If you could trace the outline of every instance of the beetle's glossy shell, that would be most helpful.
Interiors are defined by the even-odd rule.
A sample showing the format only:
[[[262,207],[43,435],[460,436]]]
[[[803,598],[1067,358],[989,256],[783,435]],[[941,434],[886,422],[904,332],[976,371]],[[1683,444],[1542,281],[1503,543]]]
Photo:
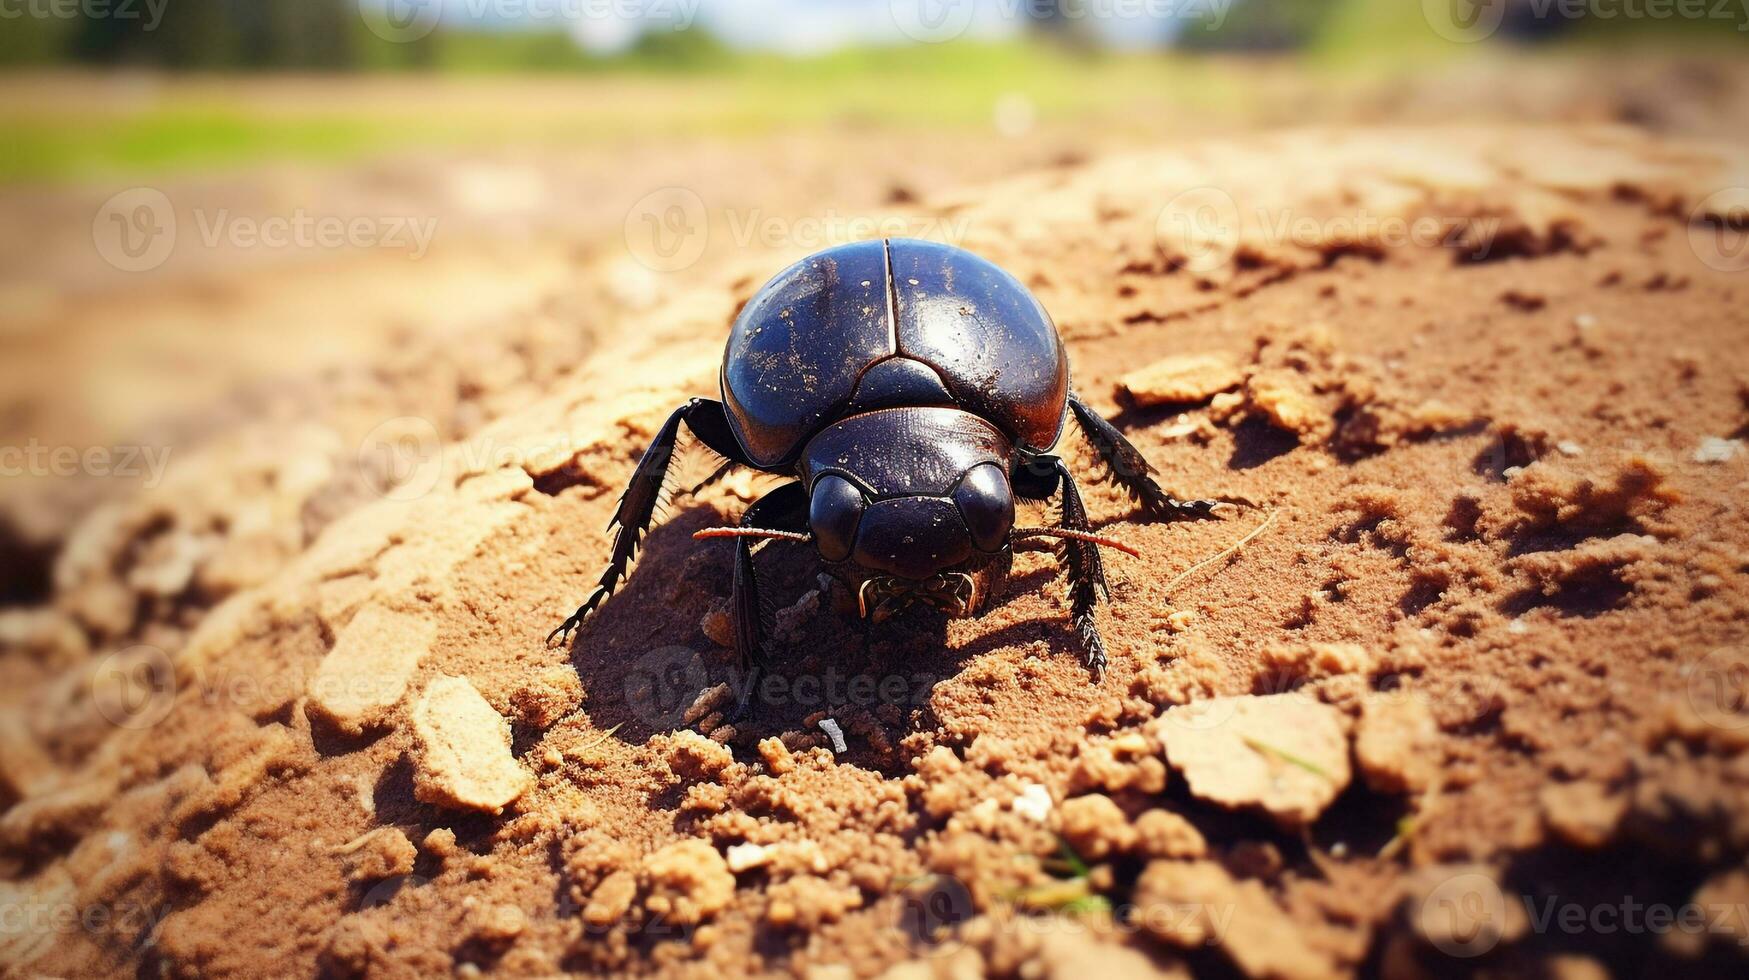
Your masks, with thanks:
[[[778,274],[746,305],[731,331],[723,366],[722,391],[733,432],[751,459],[764,468],[791,464],[808,438],[831,423],[858,412],[887,407],[940,405],[958,407],[988,420],[1016,442],[1044,450],[1054,444],[1063,424],[1069,381],[1066,354],[1049,315],[1022,284],[994,264],[959,248],[916,240],[892,239],[851,244],[818,252]]]

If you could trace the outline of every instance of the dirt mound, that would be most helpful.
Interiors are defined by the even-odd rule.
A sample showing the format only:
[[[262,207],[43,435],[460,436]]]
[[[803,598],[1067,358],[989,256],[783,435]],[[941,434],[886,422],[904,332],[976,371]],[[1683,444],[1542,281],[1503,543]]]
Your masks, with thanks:
[[[584,970],[923,976],[1111,971],[1306,977],[1482,966],[1517,971],[1740,970],[1748,815],[1749,527],[1742,518],[1749,402],[1749,283],[1730,244],[1745,222],[1743,156],[1616,131],[1465,130],[1297,133],[1068,166],[918,204],[1036,290],[1069,340],[1078,389],[1109,410],[1179,492],[1252,501],[1226,523],[1141,525],[1115,490],[1090,493],[1093,517],[1151,557],[1111,563],[1110,673],[1095,685],[1080,665],[1048,556],[1020,556],[1010,601],[980,621],[905,620],[868,633],[838,612],[805,555],[770,547],[760,559],[788,649],[753,718],[727,724],[733,656],[717,643],[731,551],[688,538],[738,512],[758,489],[742,479],[676,501],[628,584],[565,650],[541,643],[598,572],[615,495],[660,419],[685,394],[706,392],[733,312],[792,252],[752,250],[687,285],[562,377],[529,367],[576,341],[523,333],[516,399],[464,426],[397,418],[358,432],[264,422],[256,457],[210,447],[163,486],[104,506],[72,533],[43,607],[0,614],[4,757],[0,761],[0,964],[28,974],[359,975]],[[1604,929],[1592,913],[1626,901],[1689,917]]]

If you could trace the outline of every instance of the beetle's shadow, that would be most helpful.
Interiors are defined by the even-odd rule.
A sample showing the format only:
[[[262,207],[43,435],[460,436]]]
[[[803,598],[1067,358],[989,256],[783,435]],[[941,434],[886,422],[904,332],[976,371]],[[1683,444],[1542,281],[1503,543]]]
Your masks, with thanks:
[[[699,677],[695,663],[715,681],[734,663],[734,653],[717,647],[704,634],[700,623],[717,599],[729,595],[733,552],[731,543],[693,541],[693,532],[723,523],[720,513],[706,505],[694,504],[677,509],[668,519],[645,535],[636,563],[616,592],[591,615],[572,638],[568,654],[586,694],[583,706],[595,728],[614,731],[617,739],[640,745],[652,735],[683,727],[666,717],[672,701],[689,695],[677,688],[688,676]],[[664,698],[652,703],[636,682],[643,676],[660,676]],[[579,588],[580,597],[595,585],[591,579]]]
[[[981,630],[957,647],[950,642],[948,616],[918,605],[882,623],[870,623],[847,611],[834,611],[823,593],[821,611],[800,628],[794,642],[772,666],[772,690],[759,690],[755,699],[756,715],[738,728],[749,728],[759,736],[803,729],[807,720],[823,711],[842,723],[869,713],[899,737],[932,723],[930,697],[936,685],[957,675],[974,659],[1003,647],[1045,641],[1053,651],[1079,656],[1074,633],[1067,620],[1049,616],[1010,623],[995,629]],[[788,557],[769,572],[761,565],[762,581],[781,581],[777,595],[788,598],[817,585],[818,566],[805,553],[799,562]],[[1010,578],[999,602],[1048,586],[1057,576],[1054,569],[1038,569]],[[882,760],[869,760],[871,766],[880,767]],[[852,762],[860,758],[853,745]]]
[[[1068,621],[1050,617],[1015,622],[977,635],[958,647],[949,644],[948,617],[927,608],[914,608],[877,625],[833,608],[833,593],[818,581],[823,568],[810,546],[775,542],[755,557],[762,594],[777,611],[792,607],[811,590],[819,590],[818,611],[800,617],[788,638],[780,637],[768,671],[752,680],[751,710],[735,722],[737,741],[749,744],[764,737],[814,729],[807,723],[823,713],[847,728],[871,716],[899,736],[929,721],[929,701],[935,685],[958,674],[973,659],[1006,646],[1046,641],[1054,652],[1072,656],[1077,648]],[[646,536],[635,570],[574,636],[569,656],[586,693],[583,706],[593,726],[627,743],[643,744],[653,735],[695,726],[685,715],[700,691],[726,681],[738,695],[749,682],[732,650],[718,646],[705,635],[702,622],[713,605],[730,594],[734,547],[729,541],[693,541],[692,533],[724,522],[713,508],[696,504],[680,510]],[[1005,599],[1050,586],[1056,575],[1052,569],[1037,569],[1009,579]],[[853,738],[850,761],[858,760],[862,739]],[[872,758],[864,761],[877,768],[886,761]]]

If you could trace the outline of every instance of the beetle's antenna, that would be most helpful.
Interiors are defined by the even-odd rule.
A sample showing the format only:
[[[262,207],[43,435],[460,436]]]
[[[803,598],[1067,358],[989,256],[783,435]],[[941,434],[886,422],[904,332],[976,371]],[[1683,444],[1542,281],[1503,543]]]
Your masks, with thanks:
[[[812,533],[787,531],[772,529],[737,527],[717,527],[698,530],[693,535],[693,539],[740,538],[754,538],[784,540],[800,542],[808,542],[812,540]]]
[[[1022,528],[1014,530],[1010,539],[1016,541],[1037,537],[1050,537],[1070,539],[1113,548],[1135,557],[1141,557],[1141,553],[1133,547],[1113,538],[1059,527],[1060,528]]]

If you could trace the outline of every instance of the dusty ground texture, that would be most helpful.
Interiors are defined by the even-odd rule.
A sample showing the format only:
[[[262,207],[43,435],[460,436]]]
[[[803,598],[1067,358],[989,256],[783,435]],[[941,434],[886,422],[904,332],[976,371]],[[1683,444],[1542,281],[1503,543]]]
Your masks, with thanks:
[[[688,534],[737,515],[759,488],[737,479],[675,502],[628,584],[565,649],[541,643],[597,574],[615,494],[655,426],[684,395],[706,392],[733,313],[796,250],[747,248],[658,292],[633,330],[597,331],[563,303],[516,328],[467,336],[440,357],[285,395],[346,425],[274,417],[210,440],[156,487],[106,504],[71,530],[44,602],[0,614],[4,757],[0,761],[0,963],[18,975],[546,975],[561,971],[926,976],[1128,974],[1410,977],[1474,971],[1571,976],[1741,972],[1749,929],[1748,531],[1741,508],[1749,466],[1749,286],[1740,252],[1749,179],[1740,151],[1611,128],[1301,131],[1078,162],[895,207],[956,220],[960,240],[1031,284],[1068,338],[1078,388],[1109,411],[1177,491],[1252,501],[1222,523],[1145,525],[1114,490],[1091,492],[1095,519],[1148,556],[1110,561],[1113,601],[1102,616],[1113,669],[1095,685],[1078,662],[1050,559],[1024,555],[1009,602],[980,621],[906,620],[866,635],[819,586],[805,554],[772,546],[761,557],[788,651],[755,719],[723,723],[733,657],[718,643],[731,549]],[[442,397],[442,417],[401,417]],[[1261,528],[1239,551],[1183,574]]]

